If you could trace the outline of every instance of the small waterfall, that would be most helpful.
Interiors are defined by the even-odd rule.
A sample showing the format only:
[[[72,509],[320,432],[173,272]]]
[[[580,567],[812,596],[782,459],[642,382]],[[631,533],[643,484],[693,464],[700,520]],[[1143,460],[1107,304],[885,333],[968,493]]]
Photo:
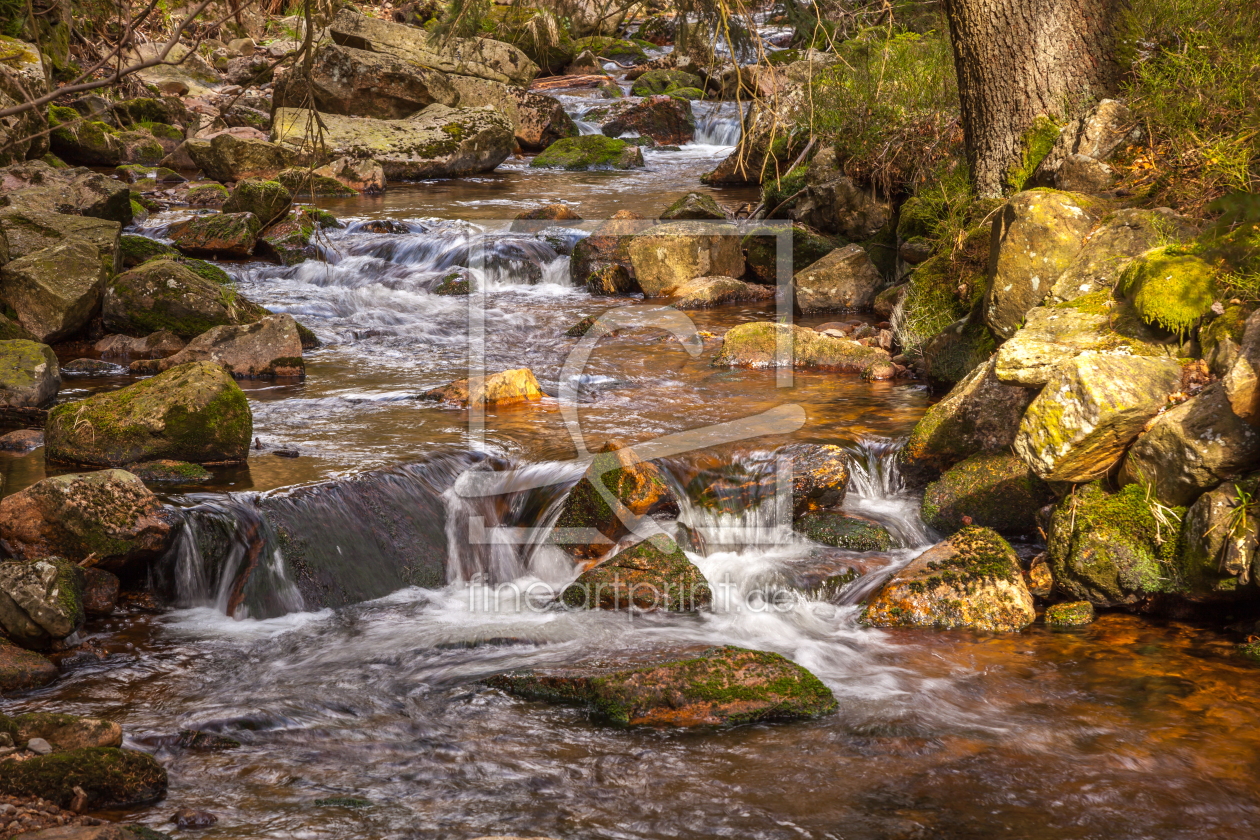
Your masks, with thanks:
[[[923,523],[919,515],[920,498],[907,490],[897,465],[897,456],[904,442],[870,438],[864,438],[848,448],[851,458],[849,489],[845,507],[881,521],[902,546],[909,548],[922,548],[933,544],[939,539],[937,535]]]
[[[743,112],[736,103],[726,102],[711,103],[707,102],[694,102],[693,107],[696,118],[697,127],[693,144],[699,146],[735,147],[738,143],[742,133]]]

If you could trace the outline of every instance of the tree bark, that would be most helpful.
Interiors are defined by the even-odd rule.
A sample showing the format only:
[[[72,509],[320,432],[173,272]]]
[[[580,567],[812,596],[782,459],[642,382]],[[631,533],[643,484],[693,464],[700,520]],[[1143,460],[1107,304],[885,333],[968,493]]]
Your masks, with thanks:
[[[987,197],[1001,195],[1006,174],[1022,163],[1025,135],[1039,114],[1063,121],[1095,99],[1113,91],[1120,75],[1115,56],[1121,14],[1128,0],[945,0],[956,66],[967,157],[977,194]]]

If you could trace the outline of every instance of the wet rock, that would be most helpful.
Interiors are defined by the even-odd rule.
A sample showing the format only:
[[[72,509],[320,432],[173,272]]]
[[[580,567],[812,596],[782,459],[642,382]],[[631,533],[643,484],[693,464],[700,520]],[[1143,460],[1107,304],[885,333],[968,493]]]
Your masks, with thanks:
[[[700,277],[683,284],[672,291],[677,297],[671,304],[678,309],[698,309],[736,302],[766,301],[775,299],[775,289],[761,285],[748,283],[729,277]]]
[[[1129,450],[1121,468],[1120,479],[1123,483],[1150,483],[1159,501],[1167,505],[1185,505],[1228,478],[1251,470],[1260,464],[1260,433],[1233,413],[1222,385],[1214,382],[1193,398],[1169,409],[1154,420]]]
[[[306,212],[305,208],[298,208],[281,220],[266,228],[260,235],[257,250],[268,255],[272,260],[286,266],[292,266],[319,256],[319,249],[310,243],[316,229],[316,223],[313,217]]]
[[[571,63],[565,69],[563,75],[570,76],[582,76],[607,75],[602,63],[592,50],[586,49],[579,52]]]
[[[100,719],[78,717],[70,714],[43,712],[34,712],[14,716],[10,719],[17,729],[17,742],[26,742],[36,738],[42,739],[58,752],[91,747],[120,747],[122,743],[122,730],[118,724]]]
[[[116,607],[120,591],[120,581],[117,576],[101,568],[91,567],[84,569],[84,579],[83,602],[85,614],[89,616],[103,616],[111,614]]]
[[[768,720],[810,719],[832,713],[836,707],[835,697],[814,675],[777,654],[726,646],[688,656],[658,657],[617,667],[606,662],[581,664],[565,668],[518,671],[499,675],[487,681],[491,686],[526,699],[587,706],[597,718],[619,725],[717,726]]]
[[[1075,599],[1087,600],[1099,607],[1132,606],[1155,594],[1174,588],[1176,550],[1180,525],[1180,511],[1172,511],[1171,521],[1161,521],[1143,489],[1132,484],[1115,493],[1108,493],[1095,483],[1077,488],[1056,507],[1048,530],[1047,551],[1057,589]]]
[[[804,314],[828,311],[859,310],[869,308],[878,289],[884,281],[863,247],[858,245],[848,245],[831,252],[792,277],[796,303]]]
[[[898,464],[907,481],[915,485],[921,485],[955,464],[977,454],[1008,452],[1014,442],[1021,418],[1038,393],[1034,390],[1001,382],[995,375],[995,363],[991,362],[976,368],[952,389],[946,397],[929,409],[916,425],[906,443],[898,454]]]
[[[165,258],[180,258],[180,252],[173,247],[144,236],[127,234],[120,238],[122,268],[132,268],[152,259]]]
[[[691,611],[708,606],[712,599],[712,593],[703,575],[685,556],[676,543],[668,537],[658,534],[625,549],[582,574],[561,593],[560,599],[565,605],[576,608],[613,610],[635,608],[640,610]]]
[[[181,828],[204,828],[216,824],[219,819],[213,814],[203,810],[196,810],[188,808],[181,808],[174,813],[170,821]]]
[[[526,88],[539,72],[539,67],[522,52],[509,44],[484,38],[468,38],[435,36],[425,30],[384,21],[362,15],[350,9],[342,9],[329,25],[328,32],[335,43],[394,57],[413,64],[455,74],[477,77]]]
[[[1083,240],[1092,227],[1096,217],[1087,200],[1070,194],[1034,190],[1016,194],[993,221],[992,258],[983,304],[984,321],[999,337],[1009,338],[1019,327],[1028,311],[1041,303],[1050,295],[1055,284],[1081,250]]]
[[[221,207],[226,201],[229,196],[227,189],[220,184],[214,183],[200,183],[191,185],[184,195],[184,203],[191,207],[216,209]],[[195,163],[191,168],[196,168]]]
[[[999,347],[996,358],[996,375],[1002,382],[1030,387],[1041,387],[1050,380],[1054,372],[1082,353],[1096,351],[1157,357],[1170,355],[1170,348],[1145,341],[1139,337],[1118,333],[1113,328],[1113,322],[1125,319],[1124,304],[1110,300],[1108,293],[1100,292],[1076,300],[1087,305],[1036,307],[1028,311],[1023,327]]]
[[[0,209],[0,264],[30,256],[55,246],[84,241],[94,247],[99,262],[104,271],[116,273],[122,269],[121,255],[120,224],[115,221],[58,213],[34,211],[13,207]]]
[[[848,339],[823,335],[804,327],[757,321],[742,324],[727,331],[723,338],[723,347],[710,364],[715,367],[732,366],[760,368],[790,365],[794,367],[832,369],[854,372],[861,372],[874,363],[888,360],[888,354],[879,348],[868,347]],[[780,343],[787,355],[779,359]]]
[[[261,227],[259,219],[251,212],[229,213],[225,212],[216,215],[197,216],[172,226],[168,234],[180,250],[189,254],[242,259],[253,255]]]
[[[1015,451],[1044,481],[1088,482],[1104,475],[1120,460],[1129,445],[1181,385],[1181,367],[1175,359],[1125,356],[1086,352],[1056,368],[1040,395],[1033,401],[1022,418],[1014,443]]]
[[[703,88],[704,84],[700,77],[682,70],[662,68],[649,70],[636,78],[631,89],[631,94],[635,96],[644,97],[671,93],[680,88]]]
[[[200,465],[186,462],[167,459],[160,459],[131,465],[130,472],[145,482],[182,484],[206,482],[214,475]]]
[[[90,810],[133,807],[157,801],[165,796],[168,784],[166,770],[150,755],[134,751],[104,747],[93,747],[55,752],[50,755],[19,761],[8,759],[0,768],[0,792],[18,796],[39,796],[66,808],[75,800],[75,788],[81,788],[86,795],[85,809]]]
[[[61,370],[62,374],[79,375],[108,375],[126,372],[120,365],[96,359],[80,358],[63,365]]]
[[[614,439],[607,442],[594,457],[582,478],[567,495],[551,541],[578,557],[595,557],[601,555],[632,531],[642,517],[677,509],[677,501],[657,466],[641,460],[624,441]]]
[[[988,528],[969,527],[929,549],[897,573],[870,598],[864,613],[866,622],[878,627],[906,627],[965,628],[998,632],[1019,630],[1035,619],[1034,602],[1024,582],[1015,552],[1001,537]]]
[[[419,399],[454,403],[465,407],[474,402],[482,402],[489,406],[504,406],[518,403],[537,401],[543,397],[541,389],[531,370],[527,368],[508,370],[486,376],[483,382],[470,390],[468,379],[462,379],[422,393]]]
[[[26,650],[11,643],[6,639],[0,637],[0,693],[5,695],[46,685],[55,680],[58,674],[56,666],[41,654]]]
[[[992,529],[1002,534],[1015,535],[1034,534],[1037,527],[1036,512],[1053,499],[1052,494],[1046,484],[1039,479],[1019,457],[1006,453],[991,453],[971,457],[945,471],[940,479],[926,488],[921,508],[921,516],[925,524],[943,534],[952,534],[971,524]]]
[[[607,264],[590,274],[586,281],[586,287],[589,293],[593,295],[603,296],[624,295],[633,294],[641,291],[637,283],[632,279],[629,271],[625,266],[618,264]]]
[[[552,144],[531,161],[530,166],[536,168],[560,169],[578,171],[611,169],[624,170],[645,167],[641,149],[624,141],[597,135],[584,135],[579,137],[563,138]]]
[[[221,365],[236,378],[304,377],[301,342],[296,321],[288,314],[267,315],[252,324],[216,326],[193,339],[179,352],[167,358],[156,360],[139,360],[131,364],[132,373],[156,373],[190,362],[206,361]]]
[[[700,277],[741,277],[744,273],[745,264],[739,238],[734,230],[699,221],[685,221],[658,224],[632,238],[627,250],[637,283],[648,297],[664,296],[688,282]]]
[[[79,567],[60,558],[50,558],[26,562],[0,562],[0,623],[8,637],[25,647],[42,648],[57,640],[64,639],[79,629],[84,620],[82,601],[83,574]]]
[[[125,184],[85,168],[57,169],[42,161],[28,161],[0,170],[0,207],[13,207],[32,212],[86,216],[118,222],[125,226],[132,223],[130,190]]]
[[[516,142],[509,118],[490,108],[453,108],[434,104],[407,120],[379,120],[363,117],[321,115],[323,145],[316,149],[306,131],[311,113],[297,108],[277,108],[271,134],[274,141],[292,150],[299,157],[348,158],[377,161],[390,180],[411,180],[460,176],[492,170],[508,157]]]
[[[1030,182],[1042,186],[1070,189],[1061,183],[1061,169],[1071,156],[1078,155],[1097,162],[1103,162],[1109,159],[1131,133],[1134,121],[1130,110],[1122,103],[1109,99],[1103,99],[1086,114],[1068,123],[1061,131],[1050,151],[1034,171]]]
[[[43,431],[25,429],[7,433],[0,437],[0,451],[24,453],[32,451],[43,445]]]
[[[239,748],[242,744],[235,739],[214,733],[194,730],[181,730],[178,734],[175,745],[181,748],[199,752],[219,752]]]
[[[263,228],[286,215],[292,205],[292,194],[279,182],[250,178],[239,181],[233,189],[222,209],[223,214],[233,214],[250,213],[257,218]]]
[[[18,323],[40,342],[58,341],[74,334],[84,327],[97,309],[108,275],[96,245],[84,239],[71,239],[60,244],[8,262],[0,271],[0,294],[16,312]]]
[[[460,96],[443,72],[389,55],[326,42],[317,47],[313,61],[311,94],[316,109],[322,113],[392,120],[404,119],[435,103],[453,107],[460,104]],[[273,100],[276,107],[300,108],[306,104],[307,86],[296,72],[278,84]]]
[[[224,132],[209,140],[189,140],[182,147],[189,157],[206,176],[216,181],[233,182],[248,178],[273,179],[281,172],[295,165],[296,159],[292,150],[279,144],[263,140],[242,138]]]
[[[61,386],[59,367],[55,353],[47,345],[25,340],[0,341],[0,404],[12,407],[38,407],[46,405],[54,399]]]
[[[1095,617],[1094,605],[1087,601],[1078,601],[1053,605],[1046,610],[1045,617],[1045,623],[1049,626],[1078,626],[1092,623]]]
[[[107,357],[155,357],[168,356],[178,352],[186,345],[183,339],[168,330],[160,330],[140,338],[123,335],[109,335],[97,342],[94,346],[95,351]]]
[[[591,316],[586,316],[565,331],[564,335],[567,337],[579,338],[585,335],[594,325],[597,319]]]
[[[840,447],[833,445],[798,443],[785,445],[776,451],[776,460],[790,468],[792,477],[793,507],[794,515],[799,516],[810,510],[839,507],[844,499],[850,474],[848,454]]]
[[[1025,582],[1031,594],[1038,598],[1046,598],[1050,596],[1054,588],[1054,582],[1053,573],[1047,559],[1048,553],[1042,552],[1030,561],[1029,567],[1024,573]]]
[[[0,533],[14,557],[27,561],[50,557],[64,557],[76,563],[91,557],[104,569],[119,570],[134,561],[151,558],[165,550],[171,534],[172,520],[157,499],[136,476],[121,470],[103,470],[90,473],[60,475],[44,479],[0,501]]]
[[[184,264],[164,259],[146,263],[121,275],[106,291],[102,306],[102,316],[105,329],[135,336],[148,336],[164,329],[184,339],[193,338],[218,325],[252,323],[270,313],[216,282],[201,277]],[[156,341],[145,345],[156,353]]]
[[[607,118],[601,125],[601,132],[607,137],[616,138],[632,131],[641,137],[649,137],[661,145],[683,145],[695,138],[696,125],[691,102],[667,96],[650,96],[638,102],[621,102],[612,107]]]
[[[726,214],[711,195],[704,193],[691,192],[672,203],[659,217],[661,221],[704,220],[710,220],[723,221],[727,218]]]
[[[893,541],[887,529],[875,520],[855,514],[832,510],[813,510],[805,513],[794,521],[794,530],[813,541],[834,547],[858,552],[887,551],[893,547]]]
[[[206,362],[190,362],[121,390],[62,405],[50,411],[45,432],[49,460],[97,466],[117,466],[154,459],[169,459],[203,463],[221,462],[238,463],[246,459],[252,435],[252,417],[243,392],[221,366]]]
[[[515,232],[537,233],[560,223],[582,221],[582,217],[569,205],[561,203],[552,203],[537,207],[531,210],[522,211],[515,216],[511,228]]]

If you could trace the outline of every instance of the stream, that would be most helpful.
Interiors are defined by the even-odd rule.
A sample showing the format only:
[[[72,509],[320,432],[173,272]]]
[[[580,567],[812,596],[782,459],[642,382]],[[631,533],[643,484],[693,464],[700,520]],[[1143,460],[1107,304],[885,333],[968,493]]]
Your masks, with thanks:
[[[125,609],[85,627],[86,644],[55,684],[7,704],[10,712],[53,710],[114,720],[127,732],[126,746],[154,752],[171,774],[167,800],[123,816],[184,838],[470,838],[489,835],[620,840],[624,838],[1230,838],[1260,835],[1260,739],[1254,726],[1260,683],[1226,636],[1186,624],[1108,613],[1084,628],[1053,630],[1040,625],[1009,635],[865,628],[857,622],[862,595],[935,541],[895,471],[895,449],[931,401],[917,381],[864,382],[858,375],[712,368],[713,338],[695,356],[662,329],[630,329],[602,338],[575,385],[582,442],[592,452],[613,436],[634,443],[796,407],[804,422],[670,457],[662,466],[681,503],[677,520],[700,535],[703,547],[688,554],[718,593],[713,609],[691,614],[617,613],[561,609],[546,599],[579,573],[567,555],[539,541],[473,543],[463,527],[475,512],[490,527],[538,528],[582,471],[558,398],[565,359],[579,341],[563,333],[580,318],[642,301],[592,297],[569,276],[568,259],[541,235],[512,234],[507,220],[543,202],[567,201],[587,221],[628,209],[650,219],[690,190],[706,190],[729,209],[757,199],[755,190],[702,188],[698,178],[731,151],[740,130],[736,106],[698,103],[699,139],[677,151],[645,150],[645,171],[578,173],[540,171],[511,158],[491,175],[390,187],[382,196],[319,202],[349,224],[323,241],[330,263],[226,265],[247,297],[310,325],[325,344],[307,355],[303,383],[244,382],[261,445],[245,467],[216,470],[212,485],[166,499],[203,517],[241,518],[260,495],[286,497],[297,488],[379,472],[378,492],[403,506],[423,491],[446,507],[447,584],[411,587],[335,609],[311,609],[272,548],[243,609],[230,599],[230,569],[215,568],[185,539],[166,557],[163,581],[175,607]],[[497,672],[695,644],[732,644],[782,653],[820,677],[840,701],[836,715],[808,723],[752,725],[717,731],[614,729],[590,721],[582,711],[513,699],[479,682]],[[899,548],[873,556],[826,549],[775,525],[770,504],[725,513],[696,503],[693,478],[707,470],[763,471],[774,448],[791,441],[838,443],[853,455],[854,474],[844,507],[887,524]],[[531,367],[550,396],[538,403],[487,411],[485,433],[469,432],[467,413],[413,399],[420,392],[468,375],[470,321],[484,324],[486,370]],[[327,497],[294,495],[290,502],[353,565],[360,535]],[[478,295],[442,298],[429,291],[476,248],[490,256]],[[831,599],[803,596],[788,586],[821,563],[862,572],[859,580]],[[697,330],[718,335],[740,322],[774,318],[773,303],[688,312]],[[489,458],[501,488],[498,503],[475,504],[451,489]],[[8,493],[44,478],[43,452],[0,458]],[[201,753],[172,746],[177,731],[218,731],[243,743],[237,750]],[[66,377],[63,401],[128,384],[128,376]],[[219,823],[194,832],[167,823],[177,806],[210,810]],[[405,225],[403,233],[371,233],[363,225],[385,219]],[[562,99],[575,118],[598,101],[575,95]],[[142,231],[158,237],[173,213],[147,221]],[[298,449],[298,458],[275,457],[278,447]],[[810,327],[837,316],[798,320]]]

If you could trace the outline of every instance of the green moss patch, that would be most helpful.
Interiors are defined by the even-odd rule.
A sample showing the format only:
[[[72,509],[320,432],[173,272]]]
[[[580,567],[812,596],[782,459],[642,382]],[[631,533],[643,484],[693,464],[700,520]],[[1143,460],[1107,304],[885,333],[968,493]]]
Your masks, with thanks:
[[[886,551],[893,547],[893,541],[887,529],[875,521],[856,515],[826,510],[813,510],[802,515],[794,522],[794,529],[809,539],[822,544],[857,552]]]
[[[1138,313],[1146,323],[1177,334],[1186,334],[1211,308],[1218,295],[1215,269],[1201,258],[1187,253],[1178,245],[1152,250],[1131,263],[1121,275],[1118,288],[1131,298]]]
[[[1095,611],[1093,605],[1087,601],[1078,601],[1054,605],[1045,610],[1045,624],[1052,626],[1078,626],[1091,623],[1095,617]]]

